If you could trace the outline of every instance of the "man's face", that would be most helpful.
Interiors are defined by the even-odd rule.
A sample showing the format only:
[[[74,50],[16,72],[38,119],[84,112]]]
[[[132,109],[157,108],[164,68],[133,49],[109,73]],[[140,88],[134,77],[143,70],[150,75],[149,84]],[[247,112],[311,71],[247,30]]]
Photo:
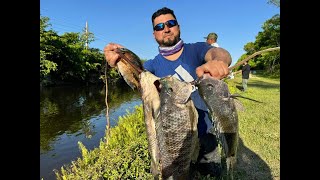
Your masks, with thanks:
[[[210,38],[205,41],[209,44],[211,44],[215,42],[214,39]]]
[[[213,42],[212,39],[207,39],[207,43],[210,44],[214,43]]]
[[[159,31],[153,31],[153,34],[155,39],[158,43],[160,47],[169,47],[175,45],[180,39],[180,30],[179,25],[174,26],[170,28],[166,25],[165,25],[164,29]],[[160,23],[164,23],[168,21],[169,20],[175,20],[175,18],[170,14],[164,14],[166,15],[161,15],[154,19],[153,27],[154,26]]]

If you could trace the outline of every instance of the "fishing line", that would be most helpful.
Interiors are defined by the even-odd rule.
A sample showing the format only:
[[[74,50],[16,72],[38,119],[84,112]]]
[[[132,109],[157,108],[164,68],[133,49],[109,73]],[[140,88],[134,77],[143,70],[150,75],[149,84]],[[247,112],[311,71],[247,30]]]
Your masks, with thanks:
[[[106,133],[106,141],[107,143],[110,137],[110,124],[109,113],[108,100],[107,96],[108,98],[108,88],[107,73],[108,65],[109,64],[105,63],[105,96],[106,112],[106,119],[107,121],[106,130],[107,128]]]

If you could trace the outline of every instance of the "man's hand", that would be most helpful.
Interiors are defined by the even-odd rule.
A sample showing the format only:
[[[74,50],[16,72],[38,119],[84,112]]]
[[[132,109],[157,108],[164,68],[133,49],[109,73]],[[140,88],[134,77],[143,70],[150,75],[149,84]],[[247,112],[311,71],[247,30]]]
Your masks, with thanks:
[[[113,43],[109,43],[109,44],[105,46],[104,51],[105,58],[108,63],[111,67],[115,67],[116,65],[116,64],[120,58],[119,54],[114,51],[119,48],[123,48],[124,47],[119,44]]]
[[[212,76],[212,77],[217,79],[221,79],[225,77],[229,74],[229,70],[228,67],[231,63],[232,61],[230,53],[224,49],[219,47],[215,48],[212,48],[208,50],[205,56],[205,59],[206,63],[200,66],[196,69],[196,73],[198,77],[202,77],[205,74]]]
[[[203,75],[208,73],[208,74],[214,78],[219,79],[221,79],[227,76],[229,73],[228,65],[224,62],[223,61],[211,60],[204,64],[198,67],[197,66],[196,73],[198,77],[202,77]]]

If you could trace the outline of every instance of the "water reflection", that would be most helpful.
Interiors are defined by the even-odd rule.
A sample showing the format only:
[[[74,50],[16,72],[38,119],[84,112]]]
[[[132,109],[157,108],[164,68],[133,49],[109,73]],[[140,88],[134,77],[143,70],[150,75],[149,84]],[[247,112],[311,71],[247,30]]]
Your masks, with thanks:
[[[63,164],[68,163],[80,155],[77,143],[80,140],[89,150],[98,146],[100,139],[104,137],[106,124],[105,110],[106,106],[105,101],[105,88],[102,86],[94,86],[75,86],[59,87],[41,88],[40,93],[40,178],[44,177],[45,180],[54,179],[53,168],[59,169]],[[127,110],[133,110],[134,106],[142,103],[137,93],[131,89],[125,84],[121,84],[121,86],[108,86],[108,97],[109,115],[112,127],[116,124],[118,117],[124,115]]]

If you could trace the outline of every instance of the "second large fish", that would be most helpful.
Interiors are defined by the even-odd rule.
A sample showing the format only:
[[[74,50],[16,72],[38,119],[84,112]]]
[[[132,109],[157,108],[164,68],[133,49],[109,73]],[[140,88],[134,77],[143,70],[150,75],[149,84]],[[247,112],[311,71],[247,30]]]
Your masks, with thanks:
[[[235,167],[236,161],[237,152],[239,136],[239,131],[238,116],[235,101],[238,101],[231,95],[229,91],[228,86],[224,81],[215,79],[209,76],[205,76],[196,81],[196,86],[198,87],[200,95],[203,99],[207,105],[212,117],[215,127],[217,135],[221,142],[224,153],[226,157],[227,170],[227,174],[228,178],[233,179],[233,171]]]

